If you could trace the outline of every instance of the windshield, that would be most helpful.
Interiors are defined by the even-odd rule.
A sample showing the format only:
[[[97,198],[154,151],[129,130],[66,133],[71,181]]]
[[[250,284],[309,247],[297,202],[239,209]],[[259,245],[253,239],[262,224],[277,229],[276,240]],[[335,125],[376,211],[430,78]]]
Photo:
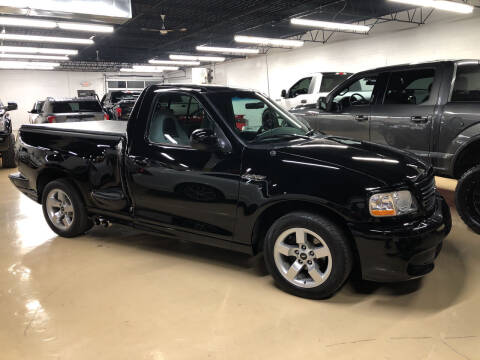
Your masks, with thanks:
[[[237,92],[219,93],[208,94],[211,100],[221,112],[232,128],[245,140],[249,142],[271,141],[277,139],[287,139],[305,136],[310,134],[311,129],[305,121],[299,119],[285,110],[278,106],[268,98],[256,92],[242,91]]]
[[[120,92],[113,92],[112,95],[112,101],[116,103],[122,100],[135,100],[139,97],[140,93],[128,92],[122,91],[118,91]]]
[[[346,73],[335,73],[333,74],[323,74],[321,86],[320,88],[320,92],[329,92],[332,90],[339,84],[350,76],[352,74]]]
[[[102,109],[100,105],[97,101],[67,101],[63,102],[57,102],[53,103],[53,108],[52,113],[63,113],[86,112],[102,112]]]

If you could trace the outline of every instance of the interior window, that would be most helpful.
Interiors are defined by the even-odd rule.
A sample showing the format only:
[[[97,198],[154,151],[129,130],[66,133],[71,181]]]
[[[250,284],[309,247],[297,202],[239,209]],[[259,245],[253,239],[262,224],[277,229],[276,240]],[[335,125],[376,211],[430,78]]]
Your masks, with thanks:
[[[332,111],[343,111],[355,105],[365,105],[371,102],[377,78],[377,75],[362,78],[355,81],[346,86],[338,92],[333,101],[335,107]]]
[[[422,69],[420,70],[401,71],[392,73],[390,79],[387,90],[385,95],[384,104],[410,104],[417,105],[425,103],[430,97],[435,74],[435,69]]]
[[[480,65],[472,64],[466,65],[459,65],[457,69],[455,84],[453,89],[451,101],[454,102],[480,102]]]
[[[309,89],[312,79],[312,77],[307,77],[309,78],[304,78],[300,80],[290,88],[289,93],[289,98],[293,98],[299,95],[306,94],[308,94]]]
[[[201,128],[215,129],[214,123],[207,114],[201,104],[193,97],[188,95],[170,93],[168,94],[158,94],[154,100],[154,109],[151,116],[149,130],[149,140],[155,143],[166,144],[174,144],[178,145],[189,146],[191,133],[195,130]]]

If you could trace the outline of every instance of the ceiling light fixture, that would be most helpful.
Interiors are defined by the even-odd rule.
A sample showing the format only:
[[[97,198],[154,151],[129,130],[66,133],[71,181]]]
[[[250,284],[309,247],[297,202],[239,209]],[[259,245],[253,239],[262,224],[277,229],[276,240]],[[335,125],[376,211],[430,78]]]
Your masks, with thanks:
[[[294,48],[303,46],[304,42],[300,40],[282,39],[271,38],[259,37],[250,36],[236,35],[234,38],[235,42],[244,43],[256,44],[261,46],[282,47],[289,47]]]
[[[168,64],[175,65],[195,66],[196,66],[200,65],[200,61],[189,61],[183,60],[185,61],[175,60],[162,60],[152,59],[148,61],[151,64],[170,65]]]
[[[211,56],[204,56],[184,55],[178,55],[172,54],[168,57],[172,60],[184,60],[191,61],[212,62],[221,62],[225,61],[225,57]]]
[[[114,30],[113,26],[107,25],[91,24],[87,23],[67,22],[59,22],[48,20],[43,20],[27,18],[15,17],[8,17],[0,16],[0,25],[6,26],[25,27],[39,28],[50,29],[59,28],[63,30],[78,31],[94,32],[99,33],[112,33]]]
[[[44,62],[35,62],[13,61],[0,61],[0,69],[20,69],[43,70],[52,70],[56,67],[60,66],[60,64],[58,63]]]
[[[326,30],[339,31],[355,32],[364,33],[368,33],[371,28],[370,26],[362,25],[351,24],[331,22],[312,20],[300,18],[293,18],[289,21],[294,25],[298,25],[307,27],[312,28],[318,28]]]
[[[457,13],[468,14],[473,12],[474,8],[473,6],[465,3],[461,3],[452,1],[440,0],[390,0],[388,1],[396,2],[404,4],[425,7],[434,8],[440,10],[448,11]]]
[[[63,61],[67,61],[70,59],[66,56],[45,55],[27,54],[16,54],[4,53],[0,53],[0,58],[22,59],[43,60],[54,60]]]
[[[259,49],[243,48],[218,47],[209,46],[205,46],[201,45],[196,47],[197,52],[198,51],[211,52],[216,52],[234,54],[257,54],[260,52]]]
[[[71,55],[77,55],[79,50],[69,49],[65,49],[45,48],[27,47],[5,46],[0,46],[0,53],[16,53],[39,54],[48,54]]]
[[[177,66],[157,66],[139,65],[135,65],[131,67],[134,69],[141,70],[148,70],[148,71],[152,70],[171,71],[179,70],[179,67]]]
[[[94,40],[90,39],[72,38],[60,37],[44,36],[30,35],[16,34],[0,33],[0,40],[12,40],[16,41],[37,42],[45,42],[58,43],[83,44],[87,45],[94,44]]]

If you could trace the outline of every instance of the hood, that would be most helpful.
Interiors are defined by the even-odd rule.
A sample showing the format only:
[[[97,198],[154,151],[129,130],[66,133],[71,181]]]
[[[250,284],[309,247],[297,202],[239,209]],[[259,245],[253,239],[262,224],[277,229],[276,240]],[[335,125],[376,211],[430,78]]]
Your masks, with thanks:
[[[372,178],[380,182],[381,186],[393,186],[401,183],[410,182],[414,182],[426,175],[430,167],[412,154],[387,146],[381,145],[339,137],[328,136],[321,138],[312,138],[312,140],[298,144],[292,144],[278,149],[278,151],[287,154],[292,155],[301,159],[312,161],[316,161],[325,165],[332,165],[352,171]]]

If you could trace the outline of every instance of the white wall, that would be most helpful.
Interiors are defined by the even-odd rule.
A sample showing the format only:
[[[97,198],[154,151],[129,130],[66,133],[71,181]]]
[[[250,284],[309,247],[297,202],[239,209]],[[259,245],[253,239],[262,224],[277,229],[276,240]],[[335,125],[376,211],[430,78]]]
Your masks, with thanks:
[[[274,99],[279,98],[281,90],[289,87],[302,76],[311,72],[328,71],[337,71],[354,72],[387,65],[442,59],[480,58],[480,11],[478,10],[472,15],[453,15],[443,12],[434,12],[426,25],[420,26],[395,22],[377,25],[368,36],[352,34],[335,34],[332,41],[326,44],[308,43],[301,49],[291,50],[278,49],[272,50],[266,55],[257,56],[244,60],[238,60],[214,65],[214,83],[256,89],[268,94]]]
[[[105,93],[104,73],[80,72],[44,71],[16,70],[0,70],[0,99],[5,103],[8,101],[18,103],[18,110],[10,112],[14,130],[18,129],[20,125],[28,123],[28,111],[31,110],[35,101],[44,99],[48,96],[55,97],[72,97],[77,96],[77,89],[88,89],[95,90],[100,97]]]

